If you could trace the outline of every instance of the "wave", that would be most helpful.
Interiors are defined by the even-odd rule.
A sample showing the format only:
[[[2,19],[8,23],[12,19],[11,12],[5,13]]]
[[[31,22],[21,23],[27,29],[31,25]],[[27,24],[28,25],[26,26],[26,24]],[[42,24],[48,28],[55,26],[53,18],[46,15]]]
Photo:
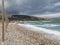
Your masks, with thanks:
[[[60,25],[54,24],[45,24],[41,25],[37,25],[35,26],[47,27],[55,27],[60,26]]]
[[[33,26],[35,25],[25,24],[17,24],[24,27],[28,29],[30,29],[34,31],[38,31],[36,32],[42,31],[50,34],[59,35],[60,37],[60,32],[58,31],[51,30],[39,27]]]
[[[60,26],[59,24],[41,24],[43,25],[39,24],[39,25],[32,23],[33,24],[29,23],[23,23],[26,24],[34,25],[40,27],[40,26],[43,27],[56,27]]]

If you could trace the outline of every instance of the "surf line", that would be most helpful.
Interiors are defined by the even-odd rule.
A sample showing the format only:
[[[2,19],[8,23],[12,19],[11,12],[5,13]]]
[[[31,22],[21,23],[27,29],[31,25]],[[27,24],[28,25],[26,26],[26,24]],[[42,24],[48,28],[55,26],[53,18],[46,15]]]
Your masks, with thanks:
[[[37,32],[41,31],[45,32],[49,34],[59,35],[60,37],[60,32],[58,31],[51,30],[39,27],[33,26],[35,25],[25,24],[17,24],[27,29],[31,29],[33,31],[37,31]]]

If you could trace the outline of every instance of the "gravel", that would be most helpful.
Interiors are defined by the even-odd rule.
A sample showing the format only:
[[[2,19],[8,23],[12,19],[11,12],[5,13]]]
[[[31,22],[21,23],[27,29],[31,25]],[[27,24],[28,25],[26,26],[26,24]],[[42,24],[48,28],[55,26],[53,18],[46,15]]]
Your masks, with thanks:
[[[22,27],[15,24],[9,24],[8,27],[7,32],[5,29],[5,44],[3,45],[60,45],[60,40],[54,39],[48,38],[50,37],[46,34],[42,32],[38,33],[38,32],[31,31],[27,29]],[[1,30],[0,31],[0,45],[2,41],[1,40]],[[0,30],[1,28],[1,27],[0,25]]]

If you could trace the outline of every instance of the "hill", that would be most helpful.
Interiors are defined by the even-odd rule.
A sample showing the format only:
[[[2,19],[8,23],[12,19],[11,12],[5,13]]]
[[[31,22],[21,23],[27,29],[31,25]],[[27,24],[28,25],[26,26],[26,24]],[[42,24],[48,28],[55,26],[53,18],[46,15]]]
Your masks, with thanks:
[[[16,20],[27,21],[38,21],[45,20],[45,19],[40,17],[40,18],[32,16],[24,15],[11,15],[13,16],[9,17],[9,20]]]
[[[8,15],[8,18],[10,21],[14,21],[12,20],[17,21],[15,20],[24,21],[60,21],[60,18],[49,18],[39,17],[26,15]],[[0,21],[2,18],[0,14],[0,16]]]

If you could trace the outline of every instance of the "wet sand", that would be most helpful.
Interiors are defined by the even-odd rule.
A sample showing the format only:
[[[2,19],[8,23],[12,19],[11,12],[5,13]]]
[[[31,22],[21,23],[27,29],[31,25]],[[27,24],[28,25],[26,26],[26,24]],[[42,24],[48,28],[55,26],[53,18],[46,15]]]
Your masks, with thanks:
[[[26,28],[12,23],[11,22],[8,26],[7,32],[6,30],[5,33],[5,45],[60,45],[60,40],[55,39],[57,38],[52,39],[54,38],[48,38],[51,36],[47,36],[49,35],[43,32],[39,32],[31,31],[30,29],[26,29]],[[0,45],[1,43],[1,30],[0,31]],[[1,26],[0,28],[1,29]]]

